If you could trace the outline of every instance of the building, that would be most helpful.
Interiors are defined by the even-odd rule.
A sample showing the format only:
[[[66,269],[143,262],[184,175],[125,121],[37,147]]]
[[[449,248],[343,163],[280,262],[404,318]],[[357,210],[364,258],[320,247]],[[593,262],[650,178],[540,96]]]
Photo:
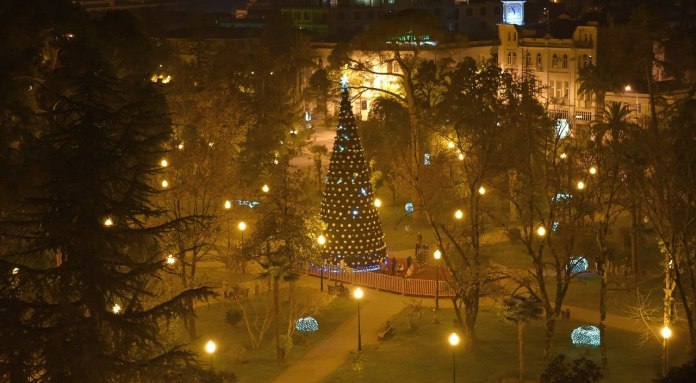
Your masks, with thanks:
[[[185,7],[189,5],[190,0],[77,0],[88,12],[99,12],[119,10],[132,10],[144,8],[152,8],[157,7],[174,8],[176,9]]]

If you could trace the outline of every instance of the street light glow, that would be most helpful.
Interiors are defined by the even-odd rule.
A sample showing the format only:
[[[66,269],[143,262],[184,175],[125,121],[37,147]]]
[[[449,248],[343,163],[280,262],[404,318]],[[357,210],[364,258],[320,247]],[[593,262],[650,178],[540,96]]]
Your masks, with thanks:
[[[356,288],[356,290],[354,292],[354,296],[356,299],[360,299],[364,296],[363,291],[361,288]]]
[[[160,162],[161,167],[165,168],[168,167],[169,163],[168,163],[167,159],[162,159]]]
[[[317,243],[322,246],[325,245],[326,241],[326,237],[324,235],[320,235],[317,239]]]
[[[113,221],[111,217],[106,217],[104,221],[104,226],[109,227],[114,225]]]
[[[374,206],[378,208],[382,206],[382,202],[379,198],[375,198],[374,202]]]
[[[596,175],[597,173],[597,168],[593,166],[589,168],[589,173],[592,175]]]
[[[672,335],[672,331],[670,327],[666,326],[665,326],[661,329],[660,333],[661,335],[665,340],[670,338]]]
[[[165,189],[169,186],[169,184],[167,180],[162,180],[161,184],[162,188],[166,188]]]
[[[238,229],[241,231],[243,231],[247,228],[247,224],[243,221],[240,221],[238,225]]]
[[[166,263],[171,266],[172,264],[173,266],[176,262],[176,258],[171,254],[169,254],[166,259]]]
[[[210,340],[206,343],[205,348],[206,353],[211,354],[213,354],[216,350],[217,346],[215,342],[211,340]]]
[[[224,204],[224,208],[229,210],[231,207],[231,202],[230,200],[226,200]]]
[[[539,226],[536,231],[537,235],[541,237],[545,236],[546,232],[546,230],[544,226]]]
[[[461,209],[457,209],[454,214],[455,218],[459,220],[463,218],[463,212]]]
[[[453,141],[449,141],[448,144],[448,148],[452,149],[453,148],[455,147],[455,143]]]
[[[480,195],[484,195],[486,192],[486,188],[483,186],[481,186],[478,190],[478,191]]]
[[[564,152],[560,154],[560,158],[562,159],[566,159],[567,158],[567,154]]]
[[[439,250],[435,250],[433,254],[434,259],[439,260],[441,258],[441,254],[442,255],[440,250],[438,249]]]
[[[115,314],[119,314],[120,313],[122,309],[120,305],[118,304],[114,304],[112,308],[112,312]]]
[[[266,184],[264,184],[261,189],[264,193],[268,193],[270,189],[268,185]]]
[[[458,158],[460,161],[464,160],[464,155],[463,153],[459,153]]]
[[[583,190],[585,187],[585,183],[582,181],[578,181],[577,184],[577,189],[579,190]]]
[[[628,92],[632,91],[632,89],[631,85],[626,85],[624,88],[624,90]]]
[[[458,344],[460,340],[459,336],[455,333],[451,333],[448,339],[450,345],[454,346],[458,345]]]

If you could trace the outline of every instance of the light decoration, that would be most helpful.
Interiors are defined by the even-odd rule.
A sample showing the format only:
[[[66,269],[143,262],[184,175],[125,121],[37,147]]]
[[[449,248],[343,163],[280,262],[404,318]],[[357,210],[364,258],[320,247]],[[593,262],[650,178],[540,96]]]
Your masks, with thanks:
[[[455,218],[459,220],[463,218],[463,211],[461,209],[457,209],[454,214]]]
[[[579,190],[583,190],[585,187],[585,183],[582,181],[578,181],[576,186],[577,186],[578,191]]]
[[[412,202],[407,202],[404,206],[405,211],[408,213],[413,213],[414,209],[414,206]]]
[[[319,237],[317,239],[317,243],[322,246],[326,244],[327,241],[325,236],[322,234],[323,235],[319,235]]]
[[[258,205],[260,205],[260,202],[256,201],[246,200],[236,200],[236,203],[240,206],[246,206],[252,208],[253,208]]]
[[[458,158],[461,161],[463,161],[465,157],[463,153],[459,153]]]
[[[266,184],[264,184],[261,189],[263,193],[268,193],[270,190],[269,186]]]
[[[384,243],[384,236],[378,214],[371,182],[371,172],[365,161],[364,153],[355,124],[355,118],[352,112],[348,86],[348,78],[344,75],[341,79],[341,100],[337,130],[326,179],[319,216],[325,225],[326,244],[321,248],[322,259],[327,262],[331,271],[337,270],[342,259],[353,271],[370,271],[379,269],[379,260],[386,256],[386,247]]]
[[[566,193],[558,193],[551,199],[554,201],[566,200],[571,198],[572,197],[570,194]]]
[[[428,166],[429,165],[431,164],[431,157],[430,153],[425,153],[424,156],[424,165]]]
[[[117,314],[121,313],[122,309],[120,305],[118,304],[114,304],[111,309],[112,313]]]
[[[310,316],[304,316],[297,319],[295,323],[295,329],[303,333],[309,333],[318,331],[319,327],[318,321],[314,317]]]
[[[163,159],[160,161],[160,165],[163,169],[164,168],[168,167],[169,164],[167,159]]]
[[[19,272],[20,271],[18,267],[14,267],[12,270],[12,275],[17,275]]]
[[[103,226],[109,227],[113,226],[114,223],[111,217],[106,217],[103,223],[105,225]]]
[[[166,263],[171,266],[175,264],[176,262],[176,258],[171,254],[169,254],[166,259]]]
[[[596,175],[597,173],[597,168],[593,166],[589,168],[589,173],[592,175]]]
[[[585,325],[587,326],[582,326],[575,329],[571,332],[571,339],[573,344],[577,346],[598,347],[600,344],[600,331],[598,327],[591,325]]]
[[[560,221],[555,221],[552,224],[552,228],[551,226],[552,231],[556,232],[558,228],[560,223],[558,222]]]
[[[224,204],[224,208],[228,210],[231,208],[231,202],[230,200],[226,200]]]
[[[486,192],[487,191],[485,187],[483,186],[481,186],[478,190],[478,191],[480,195],[484,195]]]
[[[587,271],[589,267],[589,263],[586,258],[582,257],[571,257],[570,260],[569,264],[571,268],[571,272],[574,273],[579,273]]]
[[[161,184],[162,188],[166,189],[169,185],[168,181],[166,180],[162,180]]]

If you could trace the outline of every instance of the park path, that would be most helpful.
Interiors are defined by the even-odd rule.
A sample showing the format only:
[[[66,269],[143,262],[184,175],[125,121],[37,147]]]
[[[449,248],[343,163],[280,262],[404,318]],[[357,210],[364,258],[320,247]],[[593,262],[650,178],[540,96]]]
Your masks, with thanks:
[[[275,383],[299,382],[307,383],[321,382],[329,375],[346,362],[353,352],[357,350],[357,305],[356,314],[337,327],[330,336],[316,346],[274,380]],[[360,307],[362,343],[363,347],[378,343],[377,334],[387,321],[404,309],[409,298],[370,289],[363,287],[365,294]],[[317,279],[310,277],[304,277],[303,282],[312,282],[308,286],[317,287]],[[356,286],[350,286],[351,290]]]

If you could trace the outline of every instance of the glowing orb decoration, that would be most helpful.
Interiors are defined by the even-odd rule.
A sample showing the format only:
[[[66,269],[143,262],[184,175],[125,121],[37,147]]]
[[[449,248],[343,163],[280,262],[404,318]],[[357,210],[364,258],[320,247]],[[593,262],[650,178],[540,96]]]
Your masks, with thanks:
[[[319,327],[317,320],[311,316],[304,316],[306,317],[301,317],[297,320],[295,324],[295,328],[299,331],[303,333],[309,333],[317,331]]]
[[[571,339],[573,344],[579,346],[598,347],[600,344],[600,330],[596,326],[588,325],[579,327],[573,330],[571,334]]]
[[[414,206],[412,202],[407,202],[404,207],[406,212],[408,213],[412,213],[414,210]]]
[[[570,265],[572,273],[579,273],[587,271],[589,267],[589,263],[586,258],[582,257],[571,257],[570,261]]]

